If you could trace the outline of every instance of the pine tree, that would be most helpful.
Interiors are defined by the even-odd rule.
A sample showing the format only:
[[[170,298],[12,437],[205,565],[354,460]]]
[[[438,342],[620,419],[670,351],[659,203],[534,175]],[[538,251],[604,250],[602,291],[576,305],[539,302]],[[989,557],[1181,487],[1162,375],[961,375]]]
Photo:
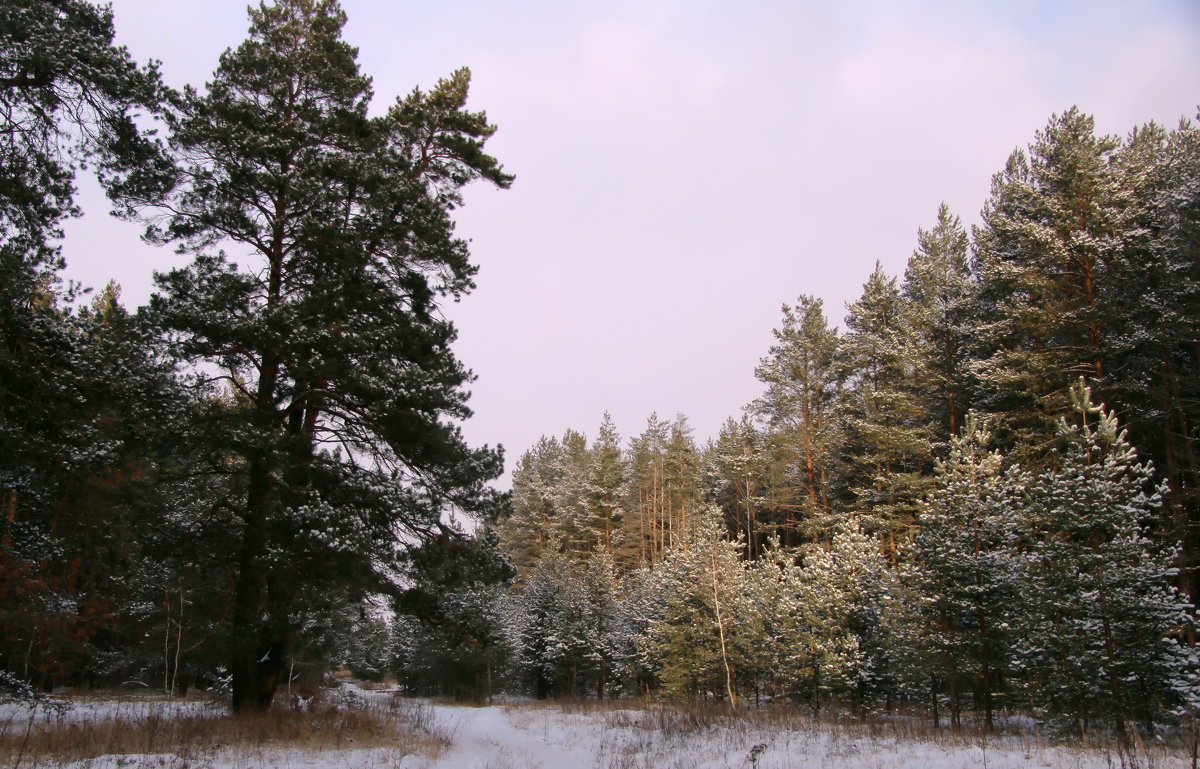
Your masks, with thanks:
[[[596,631],[611,616],[603,605],[604,595],[589,595],[587,584],[573,571],[570,561],[552,547],[544,554],[527,583],[523,593],[524,610],[527,614],[521,648],[524,669],[539,699],[554,693],[577,696],[588,689],[591,682],[599,680],[601,665],[612,662],[598,649],[604,648],[607,638],[599,637]]]
[[[618,595],[618,574],[611,554],[601,551],[591,555],[581,578],[585,604],[585,624],[590,644],[588,655],[597,697],[602,699],[616,681],[618,683],[632,653],[632,641],[622,602]]]
[[[592,551],[593,539],[589,530],[589,482],[591,456],[586,437],[583,433],[568,428],[560,440],[562,448],[561,473],[559,481],[555,488],[555,500],[554,505],[557,515],[554,527],[561,546],[573,565],[582,564]]]
[[[1120,738],[1126,739],[1128,720],[1139,719],[1150,729],[1182,695],[1176,687],[1189,678],[1177,643],[1169,636],[1190,620],[1187,604],[1169,584],[1174,553],[1155,544],[1148,533],[1160,506],[1159,492],[1151,487],[1152,470],[1138,459],[1113,413],[1092,402],[1091,391],[1082,380],[1070,391],[1075,419],[1059,421],[1059,465],[1035,476],[1026,493],[1022,536],[1027,540],[1014,639],[1014,666],[1023,676],[1028,695],[1046,716],[1068,719],[1078,731],[1095,719],[1113,723]]]
[[[958,217],[951,214],[945,203],[939,207],[936,225],[930,230],[918,229],[918,247],[909,260],[901,290],[904,301],[902,312],[906,353],[912,366],[913,387],[921,403],[922,419],[934,429],[932,437],[937,445],[943,445],[958,434],[969,403],[969,350],[974,308],[974,285],[968,264],[968,237]]]
[[[169,121],[170,143],[181,164],[176,186],[163,198],[145,200],[156,219],[149,236],[197,254],[191,266],[163,276],[152,309],[182,359],[200,364],[195,379],[204,384],[215,366],[240,395],[235,411],[214,417],[208,439],[229,449],[236,478],[228,504],[238,511],[242,534],[238,555],[231,663],[235,711],[269,706],[294,629],[288,622],[297,574],[371,589],[403,590],[379,570],[394,561],[406,542],[432,540],[443,531],[440,514],[452,506],[468,514],[482,513],[491,502],[482,484],[501,469],[497,451],[468,449],[450,419],[465,419],[468,373],[449,351],[455,329],[436,312],[441,297],[458,297],[473,287],[466,243],[454,237],[451,211],[461,203],[460,187],[479,178],[504,187],[512,180],[482,148],[494,129],[483,114],[464,111],[470,74],[461,69],[426,93],[415,90],[379,117],[369,118],[370,80],[359,72],[354,49],[340,39],[345,16],[334,0],[282,0],[250,10],[249,38],[225,54],[204,93],[188,90]],[[242,249],[236,264],[211,250],[222,243]]]
[[[783,305],[783,325],[774,331],[776,343],[756,369],[755,375],[767,388],[763,396],[750,405],[749,410],[764,423],[773,469],[768,504],[783,514],[779,516],[784,539],[794,544],[796,531],[810,538],[828,530],[836,494],[835,481],[839,473],[837,458],[843,436],[836,414],[843,381],[836,362],[840,343],[837,331],[828,326],[821,300],[802,295],[795,307]]]
[[[559,514],[557,508],[558,486],[562,478],[564,457],[562,447],[556,438],[543,436],[536,444],[522,455],[513,470],[511,513],[498,525],[504,549],[523,575],[533,568],[548,546],[557,529]]]
[[[745,542],[747,559],[751,560],[763,550],[763,537],[759,514],[767,488],[768,460],[764,438],[746,416],[739,421],[728,419],[723,426],[716,442],[706,452],[707,496],[723,511],[728,529]]]
[[[662,604],[658,616],[650,621],[639,641],[669,695],[694,699],[710,692],[735,707],[739,694],[739,679],[752,674],[762,641],[762,621],[748,587],[749,573],[740,557],[742,545],[725,537],[725,526],[716,510],[708,509],[694,511],[687,530],[679,533],[677,541],[656,567]]]
[[[629,458],[628,508],[633,511],[640,543],[639,551],[641,563],[652,563],[657,561],[666,548],[664,501],[665,489],[664,474],[667,433],[667,425],[658,418],[657,414],[650,414],[645,431],[630,442]],[[632,533],[633,527],[632,520],[629,527]]]
[[[158,113],[167,94],[154,65],[139,67],[124,48],[114,45],[113,10],[79,0],[15,0],[0,7],[0,125],[0,268],[0,285],[6,290],[22,290],[59,267],[58,251],[52,244],[63,218],[80,214],[74,200],[74,172],[90,163],[109,192],[116,200],[126,192],[146,192],[161,184],[170,167],[152,135],[137,128],[139,112]]]
[[[1069,410],[1068,388],[1080,374],[1102,387],[1112,373],[1109,346],[1114,294],[1120,292],[1126,272],[1121,235],[1129,196],[1120,185],[1112,158],[1120,143],[1115,137],[1094,135],[1094,119],[1074,108],[1051,118],[1046,128],[1037,133],[1028,153],[1014,150],[1004,171],[993,178],[991,195],[983,210],[983,225],[975,230],[974,270],[980,282],[980,343],[974,370],[979,380],[978,408],[997,417],[1001,441],[1031,448],[1053,441],[1055,419]]]
[[[1181,543],[1179,583],[1195,605],[1200,598],[1200,499],[1194,491],[1200,487],[1200,371],[1196,343],[1200,336],[1200,205],[1200,129],[1185,121],[1171,133],[1151,124],[1133,131],[1115,158],[1122,187],[1133,194],[1134,202],[1124,213],[1123,243],[1128,264],[1132,264],[1116,298],[1111,338],[1113,373],[1107,387],[1132,440],[1146,459],[1152,459],[1165,484],[1164,501],[1172,536]]]
[[[842,339],[840,358],[848,389],[839,406],[847,435],[844,447],[849,485],[858,509],[870,516],[865,520],[874,530],[887,532],[890,554],[895,562],[897,535],[912,528],[916,505],[927,483],[923,472],[932,460],[932,444],[929,426],[924,425],[902,321],[903,301],[894,278],[887,276],[879,263],[865,285],[860,299],[848,306],[847,332]]]
[[[773,549],[759,562],[761,592],[769,596],[766,625],[778,646],[774,656],[778,659],[776,673],[781,684],[817,710],[831,697],[848,697],[860,707],[869,707],[880,698],[892,695],[894,673],[882,614],[893,590],[877,541],[863,531],[858,522],[850,519],[837,522],[830,533],[827,549],[823,543],[809,543],[798,551],[787,549]]]
[[[993,726],[993,694],[1008,669],[1008,620],[1018,599],[1016,541],[1019,523],[1013,512],[1017,507],[1017,491],[1028,482],[1019,467],[1004,471],[1000,453],[986,450],[992,436],[968,413],[961,436],[951,440],[949,458],[937,465],[936,485],[921,505],[918,521],[920,528],[904,557],[903,582],[908,595],[906,633],[910,676],[930,683],[936,715],[938,693],[943,682],[949,690],[952,726],[959,726],[961,685],[967,682],[984,706],[986,726]]]
[[[153,190],[169,166],[153,136],[137,127],[141,113],[159,114],[166,93],[154,65],[139,67],[122,47],[115,46],[112,11],[80,0],[21,0],[0,5],[0,289],[0,571],[2,623],[0,665],[44,686],[95,672],[87,652],[91,641],[114,630],[113,616],[127,608],[131,593],[122,582],[139,558],[137,526],[169,492],[157,497],[151,482],[155,465],[169,458],[160,419],[178,415],[183,403],[146,330],[116,305],[117,291],[102,292],[96,315],[72,316],[66,308],[80,297],[76,287],[59,285],[61,223],[82,213],[75,201],[75,173],[88,168],[116,202],[125,192]]]
[[[693,436],[693,431],[685,415],[679,413],[670,425],[664,448],[663,467],[663,513],[668,547],[677,540],[686,537],[689,530],[689,516],[694,515],[700,505],[702,486],[700,473],[701,457]]]
[[[599,431],[590,449],[586,497],[588,519],[586,523],[589,537],[589,549],[605,553],[612,558],[620,557],[622,563],[629,563],[636,558],[637,539],[627,535],[624,505],[624,488],[627,472],[618,434],[610,414],[605,412]]]

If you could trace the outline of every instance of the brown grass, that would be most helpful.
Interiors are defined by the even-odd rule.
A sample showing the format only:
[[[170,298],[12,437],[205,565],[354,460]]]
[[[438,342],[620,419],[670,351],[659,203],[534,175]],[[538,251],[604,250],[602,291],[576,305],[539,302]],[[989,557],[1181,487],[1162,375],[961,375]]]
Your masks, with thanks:
[[[171,712],[161,701],[123,700],[116,715],[97,718],[78,717],[72,713],[63,718],[44,720],[18,715],[0,733],[0,766],[15,767],[49,766],[111,755],[151,754],[165,757],[164,766],[184,768],[219,755],[239,757],[246,767],[263,765],[273,751],[285,749],[309,752],[381,748],[398,763],[401,756],[414,754],[435,757],[450,744],[433,726],[428,713],[415,706],[400,702],[394,708],[315,706],[304,713],[278,708],[266,713],[234,716],[220,709]]]

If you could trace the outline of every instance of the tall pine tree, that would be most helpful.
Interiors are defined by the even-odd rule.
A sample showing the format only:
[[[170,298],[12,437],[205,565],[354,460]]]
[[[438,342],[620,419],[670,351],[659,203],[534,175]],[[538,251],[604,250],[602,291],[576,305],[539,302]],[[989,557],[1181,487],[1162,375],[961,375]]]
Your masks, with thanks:
[[[996,415],[999,440],[1031,448],[1053,442],[1055,419],[1069,411],[1068,389],[1081,374],[1103,390],[1113,370],[1110,347],[1111,324],[1115,316],[1114,297],[1121,291],[1126,270],[1121,234],[1129,196],[1122,188],[1113,161],[1119,142],[1115,137],[1095,135],[1093,118],[1073,108],[1051,118],[1026,152],[1017,149],[1009,158],[1005,171],[993,177],[991,195],[983,210],[983,224],[975,230],[974,270],[979,279],[979,343],[974,370],[979,382],[979,410]]]
[[[958,435],[969,404],[969,348],[974,308],[974,285],[968,263],[968,237],[958,217],[943,203],[939,208],[935,225],[931,230],[919,229],[917,249],[909,259],[902,288],[904,302],[901,313],[907,352],[912,368],[913,384],[923,413],[922,420],[933,428],[931,439],[941,445]]]
[[[512,180],[482,148],[494,129],[483,114],[465,111],[470,73],[461,69],[426,93],[416,89],[376,118],[367,117],[371,82],[359,71],[355,50],[340,38],[345,16],[335,0],[283,0],[251,9],[249,38],[225,54],[203,94],[189,89],[169,121],[170,143],[181,165],[174,188],[163,198],[146,200],[155,219],[149,235],[196,254],[193,265],[161,277],[152,308],[180,358],[197,364],[197,382],[222,381],[239,395],[227,413],[214,415],[206,434],[229,452],[229,507],[237,511],[242,535],[237,558],[231,665],[234,710],[262,709],[270,704],[295,628],[290,625],[297,576],[401,593],[387,567],[404,554],[405,543],[454,539],[439,519],[451,507],[478,514],[490,503],[483,484],[501,469],[497,451],[469,449],[451,420],[469,417],[464,386],[471,377],[450,351],[455,329],[437,313],[439,300],[468,292],[474,272],[465,241],[455,237],[451,215],[464,185],[480,178],[505,188]],[[223,244],[238,249],[236,262],[213,250]]]
[[[839,469],[837,461],[843,438],[837,411],[842,389],[842,375],[838,366],[839,337],[836,329],[829,327],[820,299],[802,295],[795,306],[783,306],[783,324],[773,332],[776,342],[754,372],[767,391],[748,408],[764,423],[773,471],[767,505],[776,511],[786,542],[795,544],[797,532],[810,538],[828,531]]]

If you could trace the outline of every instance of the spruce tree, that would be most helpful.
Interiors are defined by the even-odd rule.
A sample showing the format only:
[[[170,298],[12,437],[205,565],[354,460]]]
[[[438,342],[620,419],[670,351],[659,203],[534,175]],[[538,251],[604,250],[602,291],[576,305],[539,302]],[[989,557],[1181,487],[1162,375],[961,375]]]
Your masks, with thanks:
[[[469,449],[451,420],[469,417],[464,386],[471,377],[450,351],[455,329],[437,312],[439,300],[469,292],[475,270],[464,241],[455,237],[451,211],[461,203],[461,187],[480,178],[505,188],[512,180],[482,148],[494,129],[483,114],[465,111],[470,73],[460,70],[428,92],[413,90],[378,117],[367,117],[371,81],[359,71],[355,50],[340,38],[345,16],[334,0],[284,0],[250,9],[249,38],[225,54],[203,93],[188,89],[169,120],[170,142],[181,168],[168,195],[143,201],[152,220],[149,236],[195,254],[192,265],[160,277],[152,309],[180,359],[195,363],[198,387],[220,380],[237,392],[237,402],[204,425],[209,440],[229,452],[229,508],[236,510],[242,535],[237,554],[231,666],[235,711],[268,707],[295,629],[289,622],[298,574],[366,590],[404,591],[389,572],[410,542],[453,541],[440,516],[451,508],[478,515],[491,503],[483,483],[501,470],[498,451]],[[220,245],[237,249],[235,261],[214,250]]]

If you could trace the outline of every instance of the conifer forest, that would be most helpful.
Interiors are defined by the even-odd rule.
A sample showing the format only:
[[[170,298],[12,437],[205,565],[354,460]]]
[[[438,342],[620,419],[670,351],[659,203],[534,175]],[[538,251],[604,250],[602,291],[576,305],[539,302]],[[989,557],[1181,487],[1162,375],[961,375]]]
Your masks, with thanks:
[[[510,493],[491,485],[504,471],[502,451],[463,438],[472,374],[451,348],[457,332],[441,309],[472,292],[477,269],[453,219],[470,183],[507,188],[514,179],[486,145],[497,129],[468,97],[471,74],[464,68],[371,112],[372,84],[341,32],[347,18],[335,0],[277,0],[250,8],[246,39],[226,52],[205,85],[176,90],[114,43],[113,11],[84,0],[3,0],[0,20],[0,690],[14,698],[63,687],[112,687],[133,681],[168,692],[227,687],[233,712],[262,711],[296,677],[347,669],[363,680],[392,678],[414,695],[642,698],[852,714],[904,711],[943,725],[1020,714],[1075,734],[1094,728],[1143,733],[1200,719],[1200,666],[1195,607],[1200,599],[1200,125],[1131,125],[1124,137],[1098,134],[1092,116],[1072,106],[1049,116],[994,174],[979,225],[968,228],[945,204],[920,223],[902,276],[877,267],[843,315],[797,287],[755,372],[761,395],[738,405],[714,439],[698,439],[686,416],[648,414],[641,434],[621,436],[609,415],[517,450]],[[118,216],[138,224],[148,240],[187,255],[186,265],[160,273],[148,305],[127,309],[114,282],[89,295],[61,277],[63,222],[78,214],[76,174],[97,177]]]

